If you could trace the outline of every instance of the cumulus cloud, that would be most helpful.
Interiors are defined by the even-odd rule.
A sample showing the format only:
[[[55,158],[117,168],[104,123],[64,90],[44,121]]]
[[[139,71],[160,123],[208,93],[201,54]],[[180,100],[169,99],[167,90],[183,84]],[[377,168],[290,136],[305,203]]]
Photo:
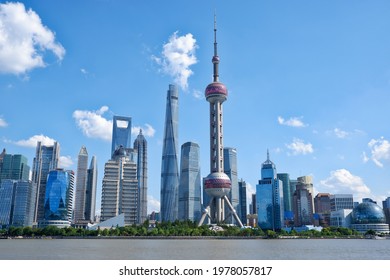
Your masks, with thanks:
[[[19,146],[26,147],[34,148],[37,146],[37,142],[41,142],[43,146],[44,145],[47,146],[51,146],[57,141],[47,136],[41,134],[39,135],[35,135],[29,138],[30,139],[15,141],[9,141],[12,143]]]
[[[139,133],[142,128],[142,134],[145,136],[149,137],[153,137],[155,133],[155,129],[149,124],[145,124],[145,126],[144,127],[136,126],[132,127],[131,131],[133,135],[137,136]]]
[[[314,151],[314,150],[311,143],[304,143],[304,141],[300,139],[296,138],[294,138],[292,143],[288,144],[286,144],[286,147],[291,151],[293,155],[297,155],[302,154],[304,155],[313,153]]]
[[[330,172],[330,176],[325,179],[320,181],[320,187],[324,187],[334,194],[344,194],[353,193],[354,197],[360,200],[363,198],[369,197],[371,196],[371,192],[370,188],[366,185],[361,177],[354,175],[349,171],[345,169],[338,169]]]
[[[367,162],[369,157],[371,160],[379,167],[383,167],[383,161],[385,160],[389,160],[390,158],[390,142],[382,137],[379,139],[371,139],[369,143],[368,142],[368,146],[370,149],[371,155],[370,157],[366,156],[365,158]]]
[[[108,120],[102,115],[110,109],[106,106],[102,106],[98,111],[77,110],[73,112],[73,117],[77,125],[82,131],[84,135],[90,138],[95,138],[102,139],[106,141],[111,141],[112,135],[112,127],[113,125],[112,120]]]
[[[160,201],[157,200],[157,199],[150,195],[148,195],[148,212],[150,213],[154,211],[156,212],[160,212]]]
[[[290,119],[286,120],[283,118],[284,117],[278,116],[278,122],[280,125],[284,125],[292,127],[304,127],[306,126],[301,119],[303,118],[301,117],[291,117]]]
[[[59,165],[60,168],[64,168],[65,169],[71,167],[74,163],[71,157],[69,156],[60,156],[58,165]]]
[[[46,51],[50,51],[61,61],[65,54],[65,50],[61,44],[56,42],[54,32],[42,24],[40,17],[36,13],[30,9],[27,11],[23,3],[13,3],[9,2],[0,5],[0,73],[23,74],[35,68],[46,66],[43,56]]]
[[[8,124],[4,119],[0,117],[0,127],[4,127],[8,126]]]
[[[189,67],[197,63],[197,59],[195,53],[198,46],[196,44],[196,40],[191,33],[178,37],[178,30],[170,36],[168,44],[167,42],[163,47],[163,50],[160,57],[152,56],[152,58],[161,68],[164,73],[169,75],[173,77],[175,82],[183,89],[186,90],[188,87],[188,78],[194,73]]]

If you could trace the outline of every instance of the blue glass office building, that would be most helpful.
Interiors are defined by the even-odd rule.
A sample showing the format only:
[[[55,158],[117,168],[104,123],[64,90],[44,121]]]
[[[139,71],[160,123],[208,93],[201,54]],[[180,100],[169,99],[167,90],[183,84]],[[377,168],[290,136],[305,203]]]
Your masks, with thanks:
[[[201,186],[200,163],[200,149],[198,144],[190,142],[182,144],[181,151],[180,174],[179,197],[179,208],[178,210],[179,220],[185,220],[198,221],[201,217]]]
[[[224,156],[223,154],[224,172],[230,178],[231,184],[231,188],[230,192],[227,196],[238,216],[241,217],[240,201],[239,196],[239,192],[237,164],[237,152],[235,148],[225,147],[223,150]],[[232,224],[236,222],[232,215],[229,215],[231,210],[225,209],[225,218],[226,216],[225,222],[228,224]]]
[[[0,183],[2,179],[23,180],[28,180],[29,178],[29,174],[30,168],[27,164],[27,159],[25,156],[18,154],[14,155],[10,154],[5,154],[3,157],[2,161],[2,165],[0,169]]]
[[[70,226],[72,218],[73,197],[74,187],[74,171],[66,171],[62,169],[58,169],[50,171],[48,176],[45,195],[44,214],[44,219],[39,222],[39,227],[44,227],[49,225],[53,225],[59,227],[65,227]]]
[[[167,95],[166,113],[164,135],[162,157],[161,180],[161,221],[175,221],[178,217],[178,193],[179,181],[178,158],[178,103],[178,89],[176,85],[169,85],[169,89]]]
[[[261,173],[261,179],[256,186],[256,205],[258,217],[258,226],[264,230],[279,230],[283,227],[284,215],[282,183],[277,177],[276,168],[274,164],[269,158],[269,154],[267,152],[267,160],[262,164]]]
[[[40,220],[44,219],[45,211],[44,207],[45,203],[46,186],[48,175],[50,170],[54,170],[58,167],[58,163],[60,150],[60,146],[58,142],[54,142],[53,146],[48,146],[44,145],[40,142],[37,142],[36,155],[33,162],[32,179],[33,183],[36,184],[37,189],[36,194],[36,202],[34,218],[34,222],[35,224]]]

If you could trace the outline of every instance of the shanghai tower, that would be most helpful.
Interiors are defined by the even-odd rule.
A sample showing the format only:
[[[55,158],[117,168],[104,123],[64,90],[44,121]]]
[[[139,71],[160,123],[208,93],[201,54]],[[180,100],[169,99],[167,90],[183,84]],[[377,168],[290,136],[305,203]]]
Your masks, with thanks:
[[[205,218],[208,216],[213,224],[221,223],[225,223],[225,213],[224,209],[226,205],[237,222],[241,227],[243,226],[235,210],[232,206],[227,196],[231,190],[231,182],[229,178],[224,172],[223,136],[223,120],[222,103],[227,100],[228,92],[226,86],[219,81],[219,65],[220,59],[217,53],[217,42],[216,33],[217,35],[216,20],[214,16],[214,55],[212,59],[213,67],[213,82],[206,87],[205,94],[206,99],[210,104],[210,173],[204,180],[204,185],[205,193],[209,196],[210,200],[208,205],[204,212],[200,221],[199,220],[199,225],[203,224]]]
[[[161,221],[175,221],[178,217],[178,196],[179,180],[178,157],[178,147],[179,149],[178,140],[178,89],[176,85],[169,85],[169,89],[167,93],[167,99],[166,112],[164,136],[162,157],[161,180]]]

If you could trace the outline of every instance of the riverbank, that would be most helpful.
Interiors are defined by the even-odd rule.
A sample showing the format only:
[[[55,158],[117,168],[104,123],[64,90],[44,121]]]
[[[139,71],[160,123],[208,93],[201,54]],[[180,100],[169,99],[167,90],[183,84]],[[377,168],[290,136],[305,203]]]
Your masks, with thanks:
[[[321,237],[299,236],[279,236],[275,238],[271,238],[266,236],[34,236],[36,237],[26,236],[6,237],[2,236],[0,239],[12,239],[16,240],[21,239],[64,239],[73,240],[80,239],[103,240],[127,239],[132,240],[268,240],[275,240],[308,239],[319,239],[317,240],[326,239],[370,239],[381,240],[385,239],[390,240],[390,236],[379,237],[377,236],[337,236]]]

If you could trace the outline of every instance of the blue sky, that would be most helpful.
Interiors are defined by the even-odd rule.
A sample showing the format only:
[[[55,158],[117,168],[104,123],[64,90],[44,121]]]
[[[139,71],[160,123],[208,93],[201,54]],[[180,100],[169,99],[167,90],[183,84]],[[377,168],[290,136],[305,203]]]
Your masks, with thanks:
[[[133,141],[140,127],[147,136],[149,157],[149,210],[158,210],[162,145],[167,90],[170,82],[180,85],[179,102],[179,144],[194,140],[200,145],[202,176],[209,174],[208,105],[202,92],[212,80],[213,30],[213,16],[216,9],[218,25],[218,49],[220,57],[220,79],[229,88],[229,98],[224,104],[224,146],[237,148],[238,157],[238,176],[248,182],[252,191],[260,177],[260,169],[268,148],[279,173],[289,173],[291,178],[306,175],[312,175],[316,192],[353,193],[356,200],[369,196],[379,202],[390,195],[390,135],[388,122],[390,118],[390,1],[378,1],[153,1],[97,0],[73,1],[42,1],[0,2],[0,141],[8,153],[27,155],[31,167],[37,140],[61,143],[61,166],[76,170],[78,153],[82,145],[86,146],[90,156],[97,155],[99,168],[98,203],[100,209],[101,182],[105,163],[110,158],[112,115],[132,116],[134,130]]]

